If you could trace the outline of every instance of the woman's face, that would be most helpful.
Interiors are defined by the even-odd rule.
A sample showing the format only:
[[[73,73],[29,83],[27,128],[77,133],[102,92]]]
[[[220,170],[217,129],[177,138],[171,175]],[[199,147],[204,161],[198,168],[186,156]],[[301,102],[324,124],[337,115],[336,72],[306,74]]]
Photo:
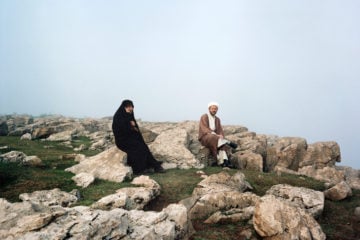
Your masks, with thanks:
[[[133,111],[134,107],[130,105],[130,106],[125,107],[125,111],[128,113],[133,113]]]

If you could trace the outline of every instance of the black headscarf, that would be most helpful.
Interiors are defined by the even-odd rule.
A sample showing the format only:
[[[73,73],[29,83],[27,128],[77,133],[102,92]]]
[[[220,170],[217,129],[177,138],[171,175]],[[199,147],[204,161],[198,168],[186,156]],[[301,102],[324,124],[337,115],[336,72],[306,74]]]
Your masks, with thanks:
[[[120,106],[116,112],[113,118],[112,128],[114,135],[116,143],[120,143],[123,140],[129,137],[133,131],[133,127],[131,126],[130,121],[136,122],[135,123],[136,127],[138,128],[138,126],[134,116],[134,112],[130,113],[126,112],[125,108],[129,106],[135,107],[132,101],[127,99],[122,102]]]

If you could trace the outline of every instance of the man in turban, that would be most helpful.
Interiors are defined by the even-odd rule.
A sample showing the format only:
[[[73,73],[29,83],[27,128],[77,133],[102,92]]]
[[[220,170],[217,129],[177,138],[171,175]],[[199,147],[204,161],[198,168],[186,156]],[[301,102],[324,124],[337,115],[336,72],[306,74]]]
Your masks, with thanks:
[[[199,128],[199,133],[198,138],[202,145],[208,148],[213,156],[217,159],[217,164],[224,167],[232,167],[227,155],[226,150],[230,148],[227,147],[229,146],[233,148],[237,148],[237,144],[225,139],[223,129],[221,123],[220,118],[216,116],[219,106],[218,102],[210,102],[208,105],[208,112],[202,115],[200,119]]]

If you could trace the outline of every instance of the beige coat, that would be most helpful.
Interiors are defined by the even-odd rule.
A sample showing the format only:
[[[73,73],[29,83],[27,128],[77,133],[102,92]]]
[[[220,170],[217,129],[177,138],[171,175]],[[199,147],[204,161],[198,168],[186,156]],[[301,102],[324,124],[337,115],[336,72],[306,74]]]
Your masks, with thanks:
[[[199,132],[198,139],[201,143],[205,147],[209,148],[213,156],[216,157],[218,152],[218,148],[217,148],[219,136],[215,135],[216,134],[211,134],[212,131],[209,126],[209,118],[207,114],[203,114],[200,119],[199,128]],[[220,119],[216,116],[215,117],[215,128],[216,128],[214,132],[219,135],[223,135],[224,137],[223,129],[221,125]]]

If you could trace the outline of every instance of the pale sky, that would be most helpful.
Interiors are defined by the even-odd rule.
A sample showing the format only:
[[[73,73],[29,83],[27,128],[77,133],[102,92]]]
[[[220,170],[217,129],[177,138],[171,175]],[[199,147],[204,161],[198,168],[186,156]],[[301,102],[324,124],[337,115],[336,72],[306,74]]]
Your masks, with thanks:
[[[359,109],[360,93],[360,1],[356,0],[233,0],[209,1],[184,0],[171,1],[71,0],[54,1],[46,0],[0,0],[0,114],[30,114],[36,116],[43,114],[59,114],[71,117],[91,117],[98,118],[113,115],[123,99],[132,99],[135,105],[135,116],[145,121],[172,121],[199,120],[201,114],[206,113],[208,101],[217,101],[221,105],[218,114],[224,124],[241,125],[256,133],[305,138],[309,144],[319,141],[335,141],[339,143],[343,161],[339,164],[360,169],[360,163],[357,151],[360,146]]]

